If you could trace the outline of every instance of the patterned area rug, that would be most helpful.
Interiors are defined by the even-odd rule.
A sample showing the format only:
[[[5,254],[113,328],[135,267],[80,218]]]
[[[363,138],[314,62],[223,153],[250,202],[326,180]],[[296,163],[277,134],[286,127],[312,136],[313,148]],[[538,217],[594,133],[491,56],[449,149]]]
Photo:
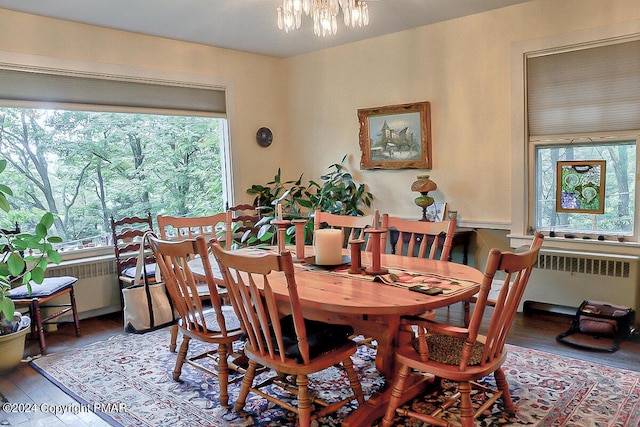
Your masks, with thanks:
[[[141,335],[117,335],[106,341],[95,343],[82,348],[42,357],[31,362],[33,366],[66,392],[116,426],[294,426],[294,416],[250,392],[245,416],[218,406],[217,378],[185,364],[180,382],[171,380],[176,354],[168,352],[169,330],[165,329]],[[517,410],[515,417],[505,417],[500,401],[482,415],[480,426],[520,425],[588,427],[595,426],[640,427],[640,373],[618,369],[514,346],[508,346],[509,355],[504,366]],[[372,350],[360,345],[354,363],[367,397],[380,388],[384,380],[375,370]],[[309,379],[310,383],[326,397],[338,397],[348,384],[338,370],[331,369]],[[342,419],[356,407],[354,403],[332,416],[319,419],[318,426],[339,426]],[[428,411],[437,401],[437,394],[414,399],[410,405],[419,411]],[[240,383],[230,385],[230,402],[235,401]],[[192,341],[192,351],[197,351],[202,344]],[[449,393],[452,386],[445,384],[445,392]],[[491,384],[492,376],[483,380]],[[398,420],[397,426],[406,425]]]

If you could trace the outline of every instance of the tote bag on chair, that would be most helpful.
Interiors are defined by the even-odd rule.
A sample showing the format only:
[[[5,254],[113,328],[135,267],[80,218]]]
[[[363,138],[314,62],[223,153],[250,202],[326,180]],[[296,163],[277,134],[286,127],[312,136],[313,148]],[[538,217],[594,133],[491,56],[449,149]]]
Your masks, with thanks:
[[[135,333],[143,333],[167,326],[177,321],[164,284],[161,280],[159,269],[155,273],[155,282],[150,283],[147,274],[147,267],[144,261],[145,240],[150,232],[144,234],[136,266],[135,284],[123,289],[124,311],[124,325],[125,331]]]

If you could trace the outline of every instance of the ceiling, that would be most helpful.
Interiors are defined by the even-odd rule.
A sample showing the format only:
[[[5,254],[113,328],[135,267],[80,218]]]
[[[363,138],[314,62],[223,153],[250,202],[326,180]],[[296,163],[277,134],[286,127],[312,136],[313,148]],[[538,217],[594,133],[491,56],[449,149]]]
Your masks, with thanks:
[[[314,36],[310,17],[305,16],[300,29],[287,34],[277,28],[276,8],[283,0],[55,0],[0,0],[0,8],[144,34],[278,57],[287,57],[336,46],[512,5],[531,0],[368,0],[370,15],[370,25],[364,28],[346,28],[340,20],[336,36],[325,38]]]

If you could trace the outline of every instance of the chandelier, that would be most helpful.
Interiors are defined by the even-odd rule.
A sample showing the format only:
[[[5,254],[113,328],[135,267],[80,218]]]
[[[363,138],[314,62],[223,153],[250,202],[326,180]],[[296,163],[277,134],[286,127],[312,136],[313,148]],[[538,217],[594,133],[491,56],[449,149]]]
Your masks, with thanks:
[[[343,15],[345,26],[358,27],[368,26],[369,20],[368,6],[364,0],[283,0],[283,4],[277,8],[278,16],[278,28],[287,32],[292,31],[299,28],[301,24],[302,13],[313,18],[314,34],[324,37],[331,34],[335,35],[337,31],[337,18],[341,8]]]

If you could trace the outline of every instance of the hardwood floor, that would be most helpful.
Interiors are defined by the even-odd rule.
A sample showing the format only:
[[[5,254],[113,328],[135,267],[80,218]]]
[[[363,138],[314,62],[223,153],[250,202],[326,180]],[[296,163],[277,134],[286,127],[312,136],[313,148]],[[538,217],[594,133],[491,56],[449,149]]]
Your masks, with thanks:
[[[571,319],[562,315],[537,313],[525,315],[518,313],[511,331],[508,342],[515,345],[533,348],[565,356],[594,362],[625,369],[640,371],[640,341],[625,341],[617,352],[611,353],[580,350],[560,344],[555,341],[555,336],[567,329]],[[37,372],[27,363],[22,363],[13,371],[3,375],[0,379],[0,391],[9,402],[15,404],[27,404],[37,408],[44,404],[61,408],[68,404],[72,408],[78,403]],[[81,337],[76,337],[72,324],[61,325],[58,331],[47,334],[47,346],[50,353],[63,351],[69,348],[80,347],[93,342],[103,340],[115,334],[123,334],[122,321],[120,314],[116,314],[81,321]],[[3,410],[0,414],[0,425],[53,427],[62,426],[107,426],[108,424],[92,412],[82,412],[75,414],[68,410],[57,414],[40,412],[12,412],[8,413]],[[437,318],[441,321],[459,322],[462,318],[462,305],[458,304],[448,309],[437,310]],[[36,354],[40,350],[36,341],[28,340],[24,355]]]

